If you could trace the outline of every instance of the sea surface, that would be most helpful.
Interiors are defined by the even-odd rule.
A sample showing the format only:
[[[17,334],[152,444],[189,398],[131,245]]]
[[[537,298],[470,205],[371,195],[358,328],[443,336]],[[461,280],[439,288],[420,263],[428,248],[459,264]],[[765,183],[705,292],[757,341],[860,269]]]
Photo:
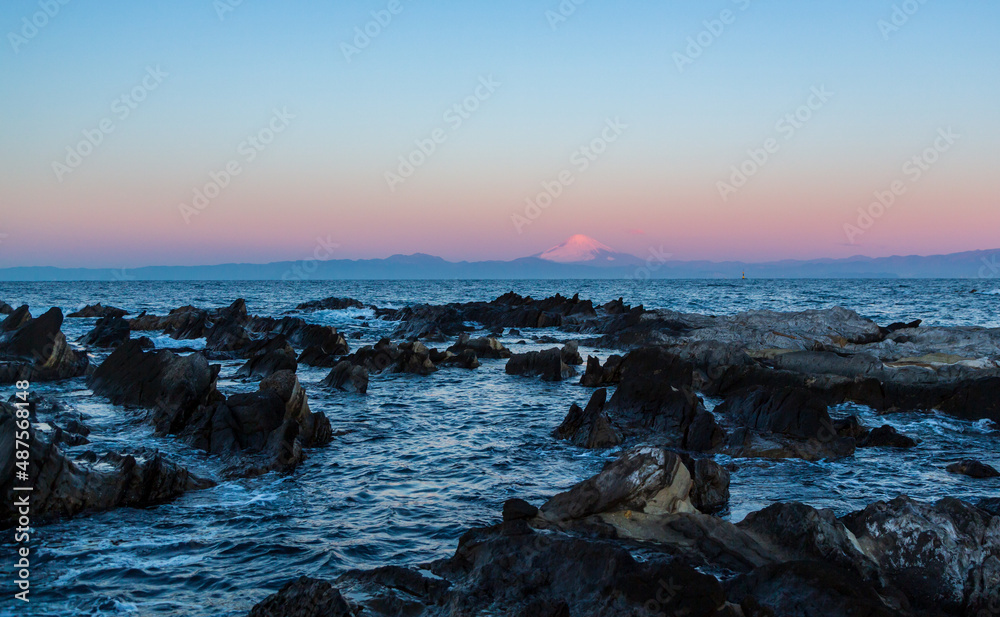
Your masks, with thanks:
[[[573,402],[584,404],[591,393],[573,381],[554,383],[504,374],[504,360],[484,360],[478,370],[447,368],[428,376],[392,375],[372,377],[367,396],[331,391],[318,385],[328,371],[304,366],[298,370],[312,409],[327,414],[337,436],[329,446],[308,451],[305,463],[293,474],[234,480],[222,478],[224,463],[168,437],[158,437],[136,415],[91,394],[82,378],[36,387],[83,415],[91,429],[90,444],[67,449],[72,452],[157,448],[197,474],[220,481],[215,488],[189,493],[171,503],[146,509],[119,509],[35,528],[31,606],[13,606],[11,533],[0,540],[4,586],[0,614],[60,616],[242,616],[257,602],[299,574],[331,579],[350,568],[368,568],[388,564],[418,564],[451,555],[466,528],[498,523],[502,501],[515,496],[537,503],[598,471],[616,452],[587,452],[550,436]],[[27,302],[35,315],[57,305],[67,313],[94,302],[158,314],[185,304],[217,308],[244,297],[252,315],[282,315],[301,302],[332,296],[350,297],[382,307],[492,299],[510,290],[536,297],[574,293],[601,303],[620,297],[635,305],[719,315],[755,309],[792,311],[841,305],[882,323],[922,319],[925,324],[1000,327],[1000,280],[619,281],[388,281],[0,283],[0,299],[16,307]],[[974,480],[944,472],[945,464],[969,456],[1000,467],[1000,428],[987,421],[968,422],[929,412],[879,416],[865,407],[846,405],[833,409],[834,416],[858,414],[865,425],[890,424],[921,442],[908,451],[868,449],[837,462],[719,460],[735,464],[729,519],[735,521],[775,501],[797,500],[843,514],[877,500],[904,494],[929,501],[949,495],[972,500],[1000,493],[1000,480]],[[374,343],[396,325],[374,319],[369,308],[300,314],[307,320],[362,334],[351,346]],[[256,390],[257,384],[232,378],[241,361],[224,362],[219,387],[225,393]],[[502,339],[514,352],[548,347],[530,342],[532,335],[558,332],[523,330],[523,337]],[[94,326],[95,319],[67,319],[62,329],[72,341]],[[157,347],[204,344],[156,336]],[[581,353],[605,357],[616,350],[581,348]]]

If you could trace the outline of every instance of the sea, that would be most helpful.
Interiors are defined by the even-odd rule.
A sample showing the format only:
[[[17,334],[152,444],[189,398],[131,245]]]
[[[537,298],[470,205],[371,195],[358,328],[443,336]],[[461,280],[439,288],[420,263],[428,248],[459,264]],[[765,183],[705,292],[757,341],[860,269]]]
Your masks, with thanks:
[[[391,564],[418,565],[451,555],[465,529],[498,523],[503,501],[516,496],[537,504],[597,472],[617,451],[586,451],[551,437],[572,403],[585,404],[591,392],[573,380],[555,383],[504,374],[504,360],[484,360],[478,370],[445,368],[429,376],[395,375],[373,376],[366,396],[332,391],[319,386],[328,370],[301,366],[298,375],[308,393],[310,408],[328,416],[336,436],[329,445],[307,451],[307,460],[294,472],[239,480],[223,477],[225,463],[171,438],[158,436],[139,416],[92,394],[82,378],[34,386],[83,416],[91,431],[89,444],[66,448],[70,454],[152,447],[218,485],[148,509],[123,508],[39,526],[32,533],[31,603],[13,605],[13,532],[0,537],[4,595],[0,602],[1,615],[188,617],[243,616],[260,600],[300,574],[331,580],[346,570]],[[15,307],[27,303],[35,316],[56,305],[68,313],[95,302],[161,315],[178,306],[219,307],[244,297],[252,315],[292,315],[361,335],[351,347],[374,343],[398,325],[376,319],[371,308],[298,313],[297,304],[330,296],[349,297],[381,307],[489,300],[511,290],[538,298],[560,293],[604,302],[621,297],[632,305],[714,315],[761,309],[792,311],[843,306],[883,324],[921,319],[925,325],[1000,327],[1000,279],[963,280],[723,280],[337,281],[0,283],[0,299]],[[1000,494],[1000,480],[975,480],[945,472],[946,464],[969,456],[1000,467],[1000,427],[988,421],[968,422],[929,411],[880,416],[870,409],[849,403],[830,410],[835,417],[855,414],[869,427],[888,423],[921,443],[905,451],[866,449],[839,461],[804,462],[717,458],[733,468],[730,509],[723,516],[735,522],[775,501],[799,501],[843,515],[875,501],[906,495],[926,501],[948,496],[972,500]],[[219,387],[225,394],[256,390],[258,384],[234,379],[241,361],[223,361]],[[521,336],[502,338],[516,352],[547,347],[530,340],[539,334],[568,338],[553,330],[522,330]],[[93,327],[95,319],[67,318],[62,329],[72,341]],[[154,335],[156,347],[204,346],[204,341],[180,341]],[[581,347],[581,354],[605,358],[618,350]],[[91,361],[101,363],[107,352],[95,352]],[[710,410],[721,401],[707,398]]]

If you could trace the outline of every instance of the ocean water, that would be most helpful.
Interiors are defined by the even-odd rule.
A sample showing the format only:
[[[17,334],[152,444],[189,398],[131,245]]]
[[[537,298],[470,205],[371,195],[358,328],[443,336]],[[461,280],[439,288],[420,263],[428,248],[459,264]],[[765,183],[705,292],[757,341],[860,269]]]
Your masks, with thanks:
[[[392,375],[373,377],[367,395],[339,393],[318,386],[328,371],[304,366],[298,371],[313,410],[326,413],[337,435],[329,446],[308,451],[308,460],[293,474],[234,480],[222,478],[224,463],[168,437],[158,437],[135,416],[92,395],[81,378],[37,387],[83,415],[92,431],[90,444],[67,449],[72,453],[149,447],[161,450],[196,473],[219,481],[218,487],[186,494],[172,503],[144,509],[120,509],[38,527],[33,534],[32,603],[14,608],[19,615],[238,616],[289,579],[303,574],[332,579],[345,570],[391,564],[416,564],[451,555],[466,528],[498,522],[503,500],[517,496],[537,503],[596,472],[616,451],[588,452],[550,437],[572,403],[585,403],[591,393],[573,380],[553,384],[504,374],[504,360],[484,360],[477,371],[447,368],[428,376]],[[97,301],[138,312],[163,313],[180,305],[221,306],[243,296],[252,314],[277,315],[292,310],[297,303],[333,295],[351,297],[380,306],[492,299],[509,290],[541,298],[558,292],[603,302],[620,297],[636,305],[722,315],[749,309],[798,310],[842,305],[882,323],[923,319],[925,324],[999,326],[1000,281],[879,281],[420,281],[0,283],[0,299],[14,306],[27,302],[36,314],[56,305],[68,312]],[[1000,493],[1000,480],[974,480],[944,472],[945,464],[969,456],[1000,467],[1000,430],[990,422],[967,422],[930,412],[879,416],[864,407],[846,405],[833,409],[834,415],[858,414],[866,425],[890,424],[921,442],[909,451],[861,450],[853,457],[834,462],[734,460],[731,508],[726,516],[734,521],[774,501],[797,500],[843,513],[902,494],[929,500],[949,495],[973,500]],[[362,335],[351,347],[372,343],[395,326],[375,319],[369,309],[307,313],[305,319]],[[258,387],[232,378],[241,361],[224,362],[219,387],[226,394]],[[95,319],[67,319],[63,327],[71,341],[92,327]],[[503,340],[514,351],[546,347],[512,338]],[[157,347],[199,344],[155,336]],[[11,556],[11,534],[3,534],[0,553]],[[616,350],[583,348],[580,353],[605,357]],[[0,614],[15,614],[8,596],[0,602]],[[11,581],[12,559],[3,559],[4,581]]]

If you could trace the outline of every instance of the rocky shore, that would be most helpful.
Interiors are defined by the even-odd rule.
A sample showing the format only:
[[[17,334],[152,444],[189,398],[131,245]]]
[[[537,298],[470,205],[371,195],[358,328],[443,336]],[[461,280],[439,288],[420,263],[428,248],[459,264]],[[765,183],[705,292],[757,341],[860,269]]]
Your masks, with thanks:
[[[509,499],[493,526],[468,529],[453,556],[415,567],[388,564],[375,570],[347,572],[332,582],[298,577],[252,609],[251,617],[350,615],[514,615],[528,617],[659,615],[763,616],[768,615],[1000,615],[1000,518],[995,500],[971,504],[947,496],[931,503],[900,496],[842,515],[795,502],[777,502],[734,523],[724,519],[730,496],[730,460],[850,461],[860,448],[882,448],[887,456],[914,447],[917,441],[885,424],[866,426],[855,417],[834,419],[829,408],[850,401],[884,414],[930,409],[962,419],[1000,422],[1000,329],[924,326],[915,321],[881,326],[843,308],[787,313],[759,311],[719,317],[631,307],[620,299],[597,306],[576,296],[536,300],[510,292],[492,301],[382,309],[341,297],[300,303],[297,316],[253,316],[242,299],[216,310],[185,306],[163,315],[130,315],[126,310],[95,304],[69,317],[99,320],[74,346],[62,334],[63,314],[56,307],[33,319],[27,307],[11,308],[0,326],[0,382],[84,379],[91,391],[168,436],[225,463],[225,477],[293,472],[311,449],[336,441],[326,414],[314,411],[296,373],[302,365],[330,370],[318,387],[376,397],[388,374],[407,373],[420,380],[440,370],[477,371],[483,361],[500,362],[519,388],[535,388],[547,381],[579,382],[579,401],[566,400],[564,422],[551,428],[552,438],[582,449],[616,449],[617,457],[599,473],[540,503]],[[155,451],[87,452],[70,458],[59,445],[85,443],[86,427],[48,401],[33,400],[31,452],[39,522],[119,507],[146,507],[210,485]],[[337,328],[309,322],[311,311],[366,309],[394,325],[390,336],[355,349]],[[989,483],[998,473],[988,462],[962,458],[946,471]],[[16,409],[7,403],[0,406],[0,450],[12,462]],[[258,388],[239,392],[220,391],[220,361],[239,365],[231,376]],[[204,349],[156,349],[147,332],[183,341],[204,340]],[[548,347],[519,352],[499,341],[504,332]],[[579,345],[614,351],[604,359],[580,356]],[[0,508],[0,528],[14,524],[10,505]]]

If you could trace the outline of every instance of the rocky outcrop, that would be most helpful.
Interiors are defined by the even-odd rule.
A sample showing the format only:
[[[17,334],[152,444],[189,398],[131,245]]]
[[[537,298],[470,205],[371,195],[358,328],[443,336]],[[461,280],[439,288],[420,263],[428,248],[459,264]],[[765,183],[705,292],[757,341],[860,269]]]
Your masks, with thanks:
[[[306,394],[292,371],[280,371],[262,380],[256,392],[235,394],[213,404],[201,406],[190,422],[179,433],[184,440],[193,446],[219,456],[239,459],[238,467],[234,470],[238,475],[251,476],[274,470],[291,472],[304,458],[303,448],[318,446],[329,442],[333,434],[328,419],[321,413],[314,413],[309,409]]]
[[[538,375],[545,381],[559,381],[568,379],[575,374],[575,370],[565,362],[565,358],[562,350],[558,348],[551,348],[543,351],[532,351],[521,354],[513,354],[508,361],[505,368],[505,372],[510,375],[534,376]]]
[[[248,617],[354,617],[354,613],[339,591],[328,582],[310,578],[303,576],[284,585],[281,589],[253,607]]]
[[[742,394],[736,394],[726,399],[715,411],[726,418],[727,422],[734,426],[727,445],[727,452],[734,456],[772,458],[802,458],[808,460],[817,460],[827,458],[841,458],[853,454],[856,446],[854,438],[840,436],[828,413],[826,403],[807,390],[798,388],[784,388],[773,391],[757,388]]]
[[[365,367],[352,364],[350,361],[344,360],[333,367],[331,371],[323,381],[322,384],[342,391],[366,394],[369,381],[369,372]]]
[[[0,528],[14,527],[18,517],[14,507],[15,499],[23,494],[13,491],[15,466],[14,447],[15,438],[29,442],[29,482],[17,486],[28,484],[34,488],[30,493],[31,522],[37,524],[86,513],[120,507],[146,507],[170,500],[189,490],[196,490],[214,486],[213,482],[195,477],[185,469],[165,459],[159,452],[139,449],[131,454],[109,453],[99,456],[91,452],[76,461],[70,459],[56,444],[56,440],[41,434],[26,424],[19,426],[15,407],[0,402],[0,463],[3,481],[2,492],[4,499],[0,509]]]
[[[151,331],[162,330],[165,335],[177,340],[183,340],[201,338],[205,337],[211,326],[209,311],[191,306],[184,306],[172,310],[165,316],[148,315],[144,312],[128,321],[132,331]]]
[[[78,311],[68,314],[67,317],[72,318],[95,318],[117,317],[121,318],[128,314],[128,311],[111,306],[104,306],[99,302],[94,305],[88,305]]]
[[[889,425],[884,425],[870,431],[858,442],[857,447],[862,448],[876,447],[909,448],[915,447],[917,444],[916,440],[897,432],[896,429]]]
[[[580,384],[585,387],[601,387],[619,384],[621,380],[621,369],[623,358],[619,355],[610,355],[602,367],[599,358],[592,356],[588,356],[585,372],[581,378]]]
[[[11,306],[4,301],[0,300],[0,314],[5,315],[10,315],[15,310]]]
[[[458,356],[467,351],[472,351],[477,358],[503,359],[512,357],[512,353],[495,338],[492,337],[472,338],[466,333],[462,333],[459,337],[458,341],[446,350]]]
[[[160,434],[177,434],[190,424],[201,406],[208,405],[222,398],[214,386],[220,366],[209,364],[202,354],[179,356],[168,350],[145,352],[138,341],[130,340],[119,346],[88,378],[88,385],[96,395],[107,397],[113,404],[137,407],[152,410],[151,420]]]
[[[295,310],[304,312],[308,311],[327,310],[339,310],[353,308],[360,309],[365,308],[364,304],[357,300],[349,298],[329,297],[329,298],[301,303],[296,306]]]
[[[574,403],[563,422],[553,433],[554,438],[570,440],[575,445],[586,448],[607,448],[622,444],[622,437],[612,424],[610,419],[604,411],[607,394],[606,390],[600,389],[595,391],[585,408],[582,409]]]
[[[269,335],[264,339],[253,342],[247,352],[252,354],[245,364],[238,369],[235,377],[253,379],[263,379],[279,371],[287,370],[292,372],[296,371],[298,365],[295,352],[282,335]]]
[[[967,459],[953,463],[948,465],[946,469],[949,473],[964,475],[977,479],[995,478],[1000,477],[1000,473],[994,467],[976,460]]]
[[[335,327],[308,323],[298,317],[285,317],[278,319],[267,317],[255,317],[250,321],[249,330],[256,333],[269,333],[283,336],[292,345],[303,349],[299,362],[319,366],[332,366],[332,358],[349,353],[349,346],[344,336]]]
[[[11,383],[18,380],[51,381],[76,377],[84,374],[89,364],[87,354],[72,349],[61,331],[63,316],[60,308],[53,308],[36,318],[32,318],[26,306],[22,306],[7,317],[0,325],[0,383]]]
[[[101,348],[114,348],[130,338],[131,330],[126,320],[116,314],[99,318],[93,329],[79,338],[77,342],[83,345]]]

